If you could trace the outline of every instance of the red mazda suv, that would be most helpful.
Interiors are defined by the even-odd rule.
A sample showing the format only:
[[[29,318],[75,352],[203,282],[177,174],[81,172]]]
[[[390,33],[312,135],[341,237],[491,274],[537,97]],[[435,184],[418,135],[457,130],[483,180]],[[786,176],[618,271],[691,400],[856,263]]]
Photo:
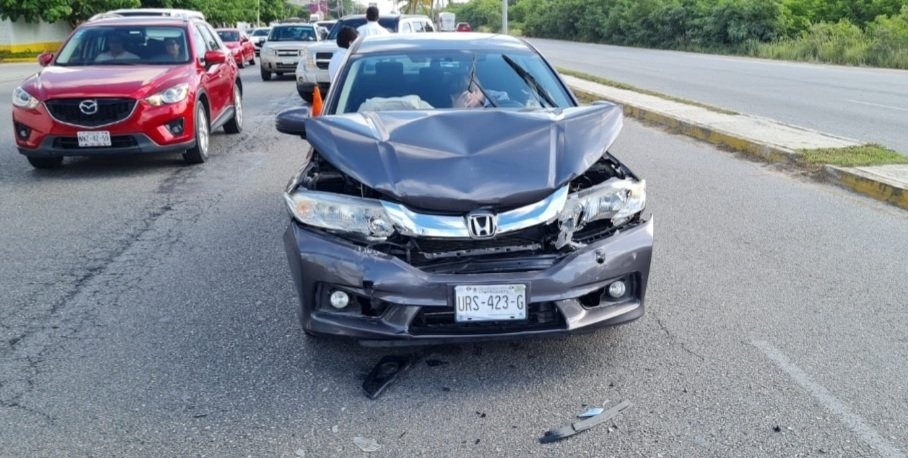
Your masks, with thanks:
[[[185,161],[192,164],[205,162],[208,158],[210,133],[221,126],[230,135],[242,130],[242,84],[237,66],[229,50],[208,23],[198,18],[178,17],[115,17],[86,22],[76,28],[57,52],[39,55],[42,70],[29,77],[13,91],[12,117],[17,148],[35,168],[59,167],[65,156],[89,156],[181,152]]]

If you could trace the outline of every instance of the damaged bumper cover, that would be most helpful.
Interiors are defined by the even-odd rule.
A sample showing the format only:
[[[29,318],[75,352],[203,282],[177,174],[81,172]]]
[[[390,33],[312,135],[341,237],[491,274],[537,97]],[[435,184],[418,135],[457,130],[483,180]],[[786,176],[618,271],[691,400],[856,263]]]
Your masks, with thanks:
[[[645,292],[650,269],[653,241],[653,223],[652,218],[624,228],[608,236],[552,258],[548,255],[514,255],[499,261],[508,267],[472,273],[436,271],[416,267],[395,256],[354,244],[340,237],[291,222],[284,236],[285,248],[301,307],[300,320],[305,331],[312,334],[353,338],[368,346],[404,346],[565,335],[629,322],[643,315]],[[521,284],[526,286],[526,319],[515,320],[458,323],[455,318],[455,287],[461,285],[503,285]],[[342,309],[332,305],[332,294],[339,291],[350,300]],[[624,284],[620,295],[609,294],[609,286],[618,281]]]

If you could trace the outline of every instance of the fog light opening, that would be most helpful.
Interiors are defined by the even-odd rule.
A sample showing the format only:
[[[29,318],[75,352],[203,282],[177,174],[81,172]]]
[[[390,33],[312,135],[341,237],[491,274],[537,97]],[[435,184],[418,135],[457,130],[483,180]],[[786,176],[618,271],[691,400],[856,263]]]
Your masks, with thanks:
[[[329,300],[331,305],[331,306],[337,309],[343,309],[349,305],[350,299],[349,295],[342,291],[335,291],[331,293]]]
[[[184,133],[184,123],[182,117],[181,119],[175,120],[170,122],[166,125],[171,134],[176,135],[180,135]]]
[[[16,133],[19,138],[25,140],[27,140],[30,134],[31,129],[24,125],[16,123]]]
[[[608,286],[608,292],[609,296],[615,299],[622,298],[625,294],[627,289],[625,282],[620,280],[612,283]]]

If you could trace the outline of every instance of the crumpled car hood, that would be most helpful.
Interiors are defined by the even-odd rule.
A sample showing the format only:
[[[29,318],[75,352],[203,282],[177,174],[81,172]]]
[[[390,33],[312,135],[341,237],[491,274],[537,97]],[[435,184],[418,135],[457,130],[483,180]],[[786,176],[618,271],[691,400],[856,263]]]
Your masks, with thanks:
[[[601,157],[617,136],[623,124],[622,108],[612,103],[555,110],[517,111],[492,109],[421,111],[389,111],[356,113],[310,118],[306,123],[307,139],[319,154],[337,168],[368,187],[395,198],[410,208],[449,212],[465,212],[479,208],[491,209],[520,206],[539,201],[584,172]]]

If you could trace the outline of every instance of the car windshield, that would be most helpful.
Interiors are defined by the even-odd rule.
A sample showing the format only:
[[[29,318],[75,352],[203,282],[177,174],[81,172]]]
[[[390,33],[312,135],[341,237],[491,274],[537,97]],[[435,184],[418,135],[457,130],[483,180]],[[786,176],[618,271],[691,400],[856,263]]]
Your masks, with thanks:
[[[447,109],[457,108],[456,97],[465,91],[472,91],[485,102],[478,105],[488,107],[529,109],[573,106],[573,100],[552,70],[538,54],[529,51],[515,52],[479,51],[443,50],[423,51],[415,50],[411,52],[362,56],[352,55],[346,67],[338,77],[339,90],[336,104],[328,110],[336,114],[363,111]]]
[[[316,41],[316,33],[314,27],[309,25],[301,25],[299,26],[288,26],[274,27],[271,32],[268,39],[269,42],[290,41]]]
[[[189,54],[187,48],[186,30],[180,27],[170,26],[101,26],[82,28],[76,31],[60,50],[55,61],[55,65],[70,66],[103,65],[163,65],[189,62]]]
[[[238,31],[223,30],[217,31],[217,33],[223,41],[228,42],[228,41],[233,42],[239,41],[240,36]]]
[[[349,18],[337,21],[330,31],[327,40],[336,40],[339,30],[346,26],[357,28],[366,23],[366,17],[358,17],[356,18]],[[380,17],[378,23],[383,27],[392,33],[396,33],[399,22],[399,18],[393,17]]]
[[[252,32],[252,36],[265,36],[267,37],[270,31],[270,29],[256,29]]]

